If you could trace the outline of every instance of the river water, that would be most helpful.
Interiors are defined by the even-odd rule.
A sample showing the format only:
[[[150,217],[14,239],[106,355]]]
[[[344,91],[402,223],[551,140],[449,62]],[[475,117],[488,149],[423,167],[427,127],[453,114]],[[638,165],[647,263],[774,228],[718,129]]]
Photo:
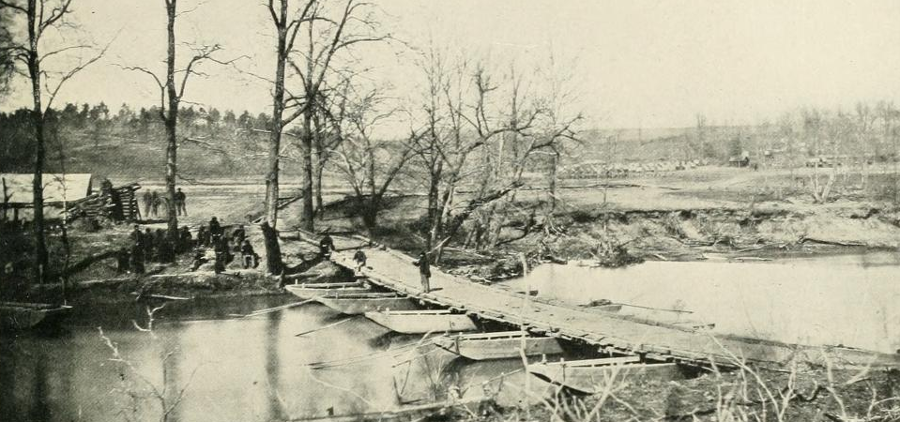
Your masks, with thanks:
[[[146,307],[136,304],[79,307],[59,333],[0,334],[0,421],[90,421],[159,420],[161,406],[153,391],[154,387],[170,408],[169,421],[266,421],[326,415],[389,409],[404,401],[429,400],[457,384],[468,395],[481,394],[481,382],[492,379],[520,368],[520,362],[462,363],[446,352],[433,348],[408,347],[421,339],[391,335],[386,329],[360,317],[341,323],[345,318],[317,304],[297,307],[250,318],[236,318],[231,314],[243,314],[293,301],[290,297],[261,297],[172,302],[157,313],[152,333],[138,331],[131,321],[147,325]],[[517,288],[538,288],[540,297],[560,299],[582,304],[601,298],[639,306],[691,310],[692,314],[650,311],[626,306],[621,312],[649,318],[678,316],[714,322],[717,332],[812,344],[841,344],[889,352],[900,349],[900,261],[896,254],[877,253],[757,262],[650,262],[618,270],[554,265],[540,266],[525,278],[506,283]],[[506,377],[501,401],[510,404],[521,399],[525,378],[522,372]],[[99,327],[114,344],[125,363],[115,361],[115,354],[100,336]],[[315,370],[308,364],[336,360],[334,367]],[[298,338],[296,333],[330,326]],[[531,389],[547,388],[531,379]]]
[[[61,333],[29,333],[15,337],[7,333],[0,336],[0,421],[96,421],[159,420],[162,407],[152,388],[171,406],[174,402],[168,421],[267,421],[326,415],[330,409],[336,414],[385,410],[416,399],[429,400],[444,393],[449,385],[459,385],[465,396],[481,394],[481,382],[522,367],[516,361],[485,365],[458,365],[451,354],[435,348],[398,347],[419,342],[420,338],[389,335],[388,330],[360,317],[298,338],[294,335],[346,319],[321,305],[308,305],[250,318],[229,318],[229,313],[243,314],[294,300],[290,298],[244,298],[173,303],[157,312],[152,334],[135,329],[132,319],[145,326],[147,319],[145,307],[121,305],[78,310]],[[131,368],[114,361],[115,354],[100,336],[99,326],[116,347]],[[317,370],[309,368],[309,363],[340,360],[335,367]],[[522,372],[507,378],[518,385],[524,384]],[[348,360],[365,355],[365,359],[348,365]],[[399,352],[386,353],[391,347]]]
[[[739,261],[713,260],[694,262],[650,262],[619,269],[592,268],[567,265],[547,265],[538,267],[523,279],[508,282],[517,289],[538,289],[538,297],[565,300],[579,305],[603,298],[616,302],[656,308],[690,310],[692,314],[651,311],[635,307],[623,307],[621,312],[648,319],[672,319],[676,316],[715,324],[714,332],[801,344],[849,346],[887,352],[900,351],[900,253],[878,252],[874,253],[781,259],[769,261]]]

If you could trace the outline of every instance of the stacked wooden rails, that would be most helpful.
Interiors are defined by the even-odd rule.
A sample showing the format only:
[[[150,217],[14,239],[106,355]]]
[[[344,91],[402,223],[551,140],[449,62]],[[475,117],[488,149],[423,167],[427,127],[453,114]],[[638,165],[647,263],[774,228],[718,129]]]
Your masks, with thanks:
[[[92,194],[68,204],[70,216],[73,220],[82,216],[94,218],[104,217],[117,221],[133,221],[141,219],[136,191],[142,187],[136,183],[132,183],[127,185]]]

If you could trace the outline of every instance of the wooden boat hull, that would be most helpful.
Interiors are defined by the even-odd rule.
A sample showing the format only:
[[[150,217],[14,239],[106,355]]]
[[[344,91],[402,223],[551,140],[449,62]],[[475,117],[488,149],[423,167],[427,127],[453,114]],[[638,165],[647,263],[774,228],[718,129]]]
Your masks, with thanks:
[[[433,341],[437,346],[471,360],[487,360],[521,358],[520,352],[523,336],[525,341],[524,351],[526,356],[556,355],[564,352],[556,338],[548,337],[534,337],[522,332],[515,331],[513,332],[491,333],[438,337]]]
[[[68,315],[73,307],[69,306],[56,306],[45,304],[4,302],[0,304],[0,328],[11,330],[25,330],[45,326],[49,326],[57,323]]]
[[[354,297],[354,295],[346,295],[339,297],[326,296],[315,299],[320,303],[340,313],[351,315],[356,315],[384,310],[412,310],[418,307],[408,298],[404,296],[385,296],[365,297],[367,296]]]
[[[529,365],[528,372],[544,381],[563,387],[572,392],[589,395],[601,393],[605,390],[616,387],[626,382],[643,382],[649,379],[656,379],[673,380],[682,378],[681,372],[675,363],[646,364],[638,363],[630,363],[589,366],[570,366],[571,363],[577,363],[578,361],[560,363],[542,363]]]
[[[298,285],[285,285],[285,290],[301,299],[310,299],[322,296],[341,297],[370,292],[369,288],[358,285],[353,286],[331,287],[313,287],[309,285],[300,284]]]
[[[389,311],[385,312],[366,312],[365,317],[393,331],[404,334],[424,334],[428,333],[477,331],[477,328],[469,316],[458,314],[453,314],[448,311]]]

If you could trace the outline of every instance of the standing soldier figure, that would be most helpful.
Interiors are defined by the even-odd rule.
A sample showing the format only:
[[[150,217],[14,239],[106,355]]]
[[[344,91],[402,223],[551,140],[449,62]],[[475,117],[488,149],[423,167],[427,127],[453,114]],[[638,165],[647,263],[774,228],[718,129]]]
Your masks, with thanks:
[[[413,264],[418,266],[420,274],[422,287],[423,287],[423,292],[426,293],[430,292],[430,278],[431,274],[430,269],[430,265],[428,259],[427,253],[424,251],[420,253],[418,260],[413,262]]]
[[[152,233],[150,228],[147,228],[142,236],[142,243],[144,252],[143,255],[145,262],[149,262],[153,259],[154,251],[154,246],[155,246],[153,233]]]
[[[228,248],[227,239],[219,237],[214,242],[214,251],[215,255],[214,272],[217,274],[221,273],[225,271],[225,267],[227,263],[228,252]]]
[[[131,260],[129,268],[136,274],[144,274],[144,259],[145,240],[144,236],[141,232],[139,226],[135,225],[134,230],[131,234],[131,238],[132,242],[130,256]]]
[[[187,226],[183,226],[179,232],[179,247],[177,251],[179,253],[190,251],[193,247],[193,239],[189,229]]]
[[[198,246],[210,246],[210,235],[207,230],[205,225],[201,225],[198,230],[197,239]]]
[[[158,211],[160,204],[161,206],[162,201],[158,193],[159,192],[153,191],[151,197],[151,209],[153,217],[158,217]]]
[[[155,253],[154,255],[155,259],[159,262],[166,262],[166,244],[168,243],[166,239],[166,232],[162,229],[157,229],[156,232],[152,235],[152,240],[153,248]]]
[[[187,216],[186,207],[186,195],[183,193],[181,188],[178,188],[175,197],[175,203],[176,207],[177,215],[182,215]]]
[[[144,215],[143,213],[145,219],[149,219],[150,215],[151,208],[152,202],[152,194],[150,190],[146,190],[142,196],[142,201],[144,208]]]
[[[323,237],[320,241],[319,245],[320,249],[320,255],[322,259],[327,259],[331,257],[331,252],[336,250],[333,240],[330,235],[326,232]]]
[[[367,257],[362,248],[358,248],[353,257],[353,260],[357,263],[356,270],[357,273],[361,271],[366,265]]]
[[[246,239],[246,231],[243,225],[239,225],[236,229],[233,230],[231,236],[232,240],[235,245],[235,250],[237,251],[241,248],[243,244]]]
[[[116,259],[117,265],[116,270],[117,274],[125,273],[130,272],[130,253],[126,247],[122,247],[117,251],[116,255]]]
[[[209,233],[213,242],[216,242],[222,235],[222,228],[219,222],[215,216],[213,216],[210,221],[208,225],[209,229]]]
[[[133,231],[131,232],[129,236],[133,246],[139,244],[143,245],[142,244],[143,235],[138,224],[133,226]]]
[[[259,256],[255,252],[252,246],[248,240],[244,240],[240,248],[242,259],[242,264],[244,269],[251,268],[256,268],[258,265]]]

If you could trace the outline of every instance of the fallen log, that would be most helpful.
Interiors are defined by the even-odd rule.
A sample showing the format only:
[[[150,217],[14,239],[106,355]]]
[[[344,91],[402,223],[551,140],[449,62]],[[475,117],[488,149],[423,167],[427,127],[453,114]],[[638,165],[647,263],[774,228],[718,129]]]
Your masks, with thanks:
[[[191,300],[192,298],[176,296],[165,295],[157,294],[148,294],[137,292],[132,292],[131,295],[135,296],[139,299],[144,298],[149,298],[169,300],[181,300],[179,301]]]
[[[843,246],[866,246],[866,242],[848,241],[842,241],[821,239],[803,236],[797,243],[804,243],[809,242],[828,245]]]

